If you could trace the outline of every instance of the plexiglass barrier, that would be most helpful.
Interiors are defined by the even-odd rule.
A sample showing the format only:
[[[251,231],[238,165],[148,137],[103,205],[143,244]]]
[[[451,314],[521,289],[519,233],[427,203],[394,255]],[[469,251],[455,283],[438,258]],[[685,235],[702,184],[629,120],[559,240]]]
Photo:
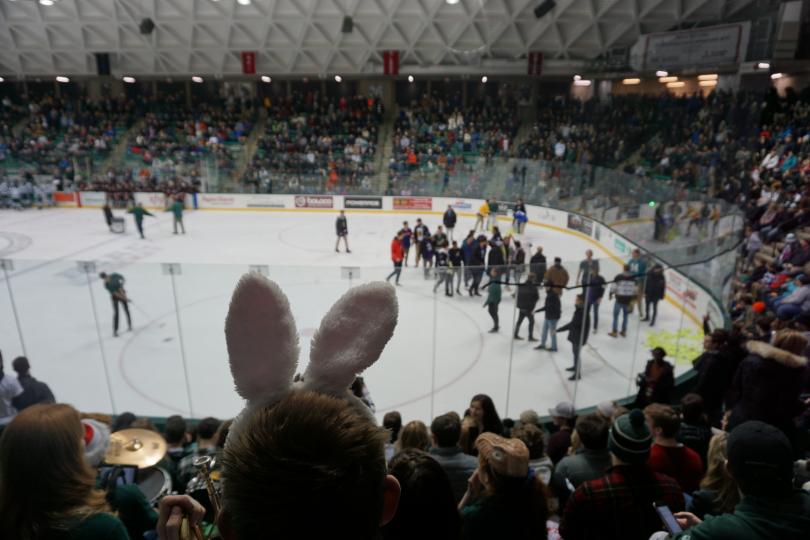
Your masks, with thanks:
[[[244,405],[233,387],[228,365],[224,326],[230,296],[242,273],[259,271],[278,283],[288,297],[300,337],[301,355],[297,371],[303,373],[308,362],[310,341],[326,312],[351,286],[387,279],[394,267],[360,267],[164,264],[13,260],[0,273],[0,342],[7,367],[13,357],[28,355],[33,374],[49,384],[58,400],[71,403],[81,410],[157,416],[171,415],[231,417]],[[548,290],[538,286],[535,306],[528,286],[516,287],[532,273],[543,273],[539,262],[500,270],[499,331],[490,333],[495,324],[486,305],[493,283],[483,268],[443,269],[415,267],[413,251],[396,288],[399,305],[399,324],[378,362],[363,374],[378,416],[396,409],[406,418],[426,421],[449,410],[462,411],[476,393],[490,394],[502,416],[516,417],[522,410],[533,409],[543,414],[560,401],[571,401],[582,408],[637,393],[636,381],[654,347],[664,347],[678,374],[687,371],[702,348],[701,298],[696,298],[688,269],[678,275],[667,273],[666,298],[658,303],[655,321],[643,319],[636,303],[623,326],[623,308],[610,298],[610,284],[598,303],[594,294],[587,295],[589,334],[582,344],[580,380],[570,380],[573,356],[569,333],[561,330],[574,317],[581,257],[573,249],[553,274],[568,275],[568,287],[561,294],[561,313],[555,325],[544,310],[533,314],[534,326],[530,336],[528,318],[515,330],[522,306],[525,315],[547,305]],[[112,300],[98,273],[119,272],[124,278],[132,329],[120,304],[118,336],[114,336]],[[620,257],[597,258],[600,274],[609,282],[623,270]],[[480,275],[480,297],[469,290]],[[612,334],[614,313],[618,313],[615,338]],[[547,267],[552,267],[555,253],[548,253]]]

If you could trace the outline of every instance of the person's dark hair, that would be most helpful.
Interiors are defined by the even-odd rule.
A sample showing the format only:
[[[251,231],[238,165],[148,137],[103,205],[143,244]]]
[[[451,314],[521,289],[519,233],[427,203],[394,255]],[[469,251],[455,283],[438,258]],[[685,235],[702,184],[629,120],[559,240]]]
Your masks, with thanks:
[[[449,414],[444,414],[435,418],[431,424],[430,428],[438,447],[450,448],[458,446],[461,432],[461,424],[457,415]]]
[[[15,358],[12,362],[12,368],[19,376],[23,376],[27,375],[30,369],[30,364],[27,358],[22,356]]]
[[[342,399],[310,391],[295,391],[274,404],[259,409],[243,419],[239,431],[231,434],[222,456],[223,505],[236,538],[305,538],[344,537],[371,539],[378,534],[383,506],[383,488],[386,471],[384,445],[388,435],[364,413]],[[312,508],[318,511],[317,519],[313,519]]]
[[[219,427],[220,423],[218,419],[211,417],[206,417],[199,422],[197,426],[197,434],[198,438],[207,439],[212,439],[216,433]]]
[[[406,449],[394,455],[389,464],[389,473],[396,477],[401,487],[401,494],[396,514],[392,520],[381,529],[383,540],[410,540],[425,536],[426,527],[429,527],[431,537],[446,539],[458,539],[460,531],[460,518],[449,478],[441,465],[427,453],[416,449]]]
[[[111,428],[111,432],[116,432],[125,429],[131,428],[137,417],[131,412],[124,412],[117,416],[113,422]]]
[[[520,439],[525,444],[529,451],[529,460],[535,460],[543,458],[545,451],[545,447],[542,430],[537,426],[533,424],[522,424],[513,429],[511,434],[512,438]]]
[[[216,440],[216,446],[219,448],[224,448],[233,420],[229,419],[221,423],[217,431]]]
[[[499,435],[503,433],[503,425],[492,400],[487,394],[477,394],[471,399],[471,403],[475,401],[479,402],[483,410],[483,431],[495,433]]]
[[[397,441],[402,425],[402,421],[401,414],[397,411],[390,411],[383,416],[383,427],[390,432],[390,436],[389,443],[393,444]]]
[[[607,449],[608,444],[609,424],[603,416],[596,413],[581,416],[576,420],[575,429],[583,446],[587,449],[594,450],[600,450]]]
[[[703,398],[699,395],[694,393],[687,394],[681,399],[680,404],[682,418],[685,423],[693,425],[700,425],[705,423],[705,419],[704,416],[705,410]]]
[[[427,426],[421,421],[415,420],[406,424],[402,430],[398,442],[400,449],[411,448],[416,448],[420,450],[427,451],[430,445],[430,438]]]
[[[187,426],[185,421],[180,415],[174,415],[167,418],[166,424],[164,430],[164,437],[169,444],[178,444],[182,443],[187,432]]]
[[[662,429],[662,435],[667,438],[672,438],[676,436],[679,430],[681,422],[679,414],[670,406],[657,403],[654,403],[647,406],[644,410],[644,414],[650,418],[653,427],[657,427]]]

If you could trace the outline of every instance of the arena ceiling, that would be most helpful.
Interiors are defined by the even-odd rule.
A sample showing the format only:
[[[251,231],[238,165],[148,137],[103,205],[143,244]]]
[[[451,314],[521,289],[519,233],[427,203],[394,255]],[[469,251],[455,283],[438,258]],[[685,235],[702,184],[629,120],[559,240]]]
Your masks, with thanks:
[[[460,0],[452,6],[444,0],[49,0],[56,4],[46,7],[37,0],[0,0],[0,74],[21,76],[70,75],[96,75],[95,52],[109,52],[113,75],[170,75],[193,74],[225,76],[242,74],[241,51],[257,51],[257,72],[280,75],[376,74],[382,72],[382,50],[400,50],[400,73],[526,73],[526,53],[543,51],[548,68],[561,70],[611,50],[632,45],[641,34],[697,23],[719,22],[733,16],[755,0],[557,0],[555,9],[538,20],[532,12],[542,0]],[[156,26],[149,36],[139,32],[139,23],[148,16]],[[353,32],[340,32],[345,16],[353,17]]]

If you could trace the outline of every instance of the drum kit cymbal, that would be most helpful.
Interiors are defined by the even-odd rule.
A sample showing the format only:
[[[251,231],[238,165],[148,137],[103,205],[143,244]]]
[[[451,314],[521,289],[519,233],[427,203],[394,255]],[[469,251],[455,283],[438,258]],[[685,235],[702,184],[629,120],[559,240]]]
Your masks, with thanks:
[[[106,463],[112,465],[121,465],[136,466],[140,469],[156,466],[166,454],[167,450],[166,442],[160,434],[150,430],[132,428],[111,433],[108,449],[105,458]]]

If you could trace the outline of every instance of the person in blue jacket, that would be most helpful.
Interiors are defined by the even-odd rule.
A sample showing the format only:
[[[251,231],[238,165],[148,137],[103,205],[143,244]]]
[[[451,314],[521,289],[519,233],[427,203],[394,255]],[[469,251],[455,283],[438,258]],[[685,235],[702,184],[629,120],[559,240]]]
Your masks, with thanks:
[[[408,267],[408,255],[411,245],[411,240],[413,232],[409,226],[407,221],[403,221],[403,228],[397,233],[402,235],[401,239],[401,243],[404,253],[404,265]]]

